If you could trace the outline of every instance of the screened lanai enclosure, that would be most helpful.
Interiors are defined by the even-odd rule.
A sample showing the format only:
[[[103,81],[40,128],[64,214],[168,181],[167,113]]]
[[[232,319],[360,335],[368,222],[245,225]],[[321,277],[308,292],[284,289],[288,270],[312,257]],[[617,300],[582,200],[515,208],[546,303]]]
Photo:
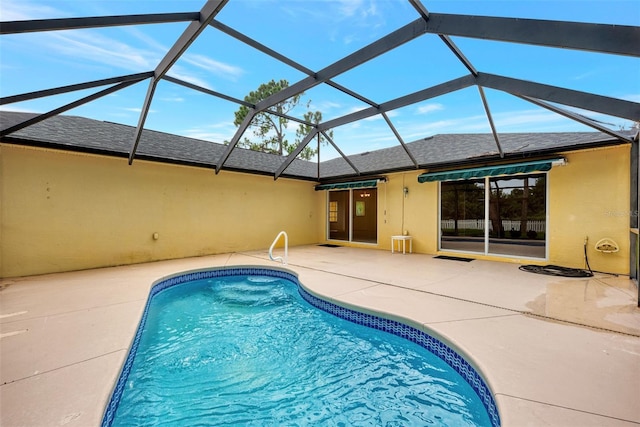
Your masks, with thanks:
[[[2,116],[0,135],[3,142],[19,144],[26,130],[66,113],[134,127],[127,141],[114,140],[112,151],[130,163],[151,157],[140,146],[145,131],[150,130],[202,140],[200,166],[210,168],[217,174],[229,170],[314,181],[321,185],[358,179],[376,179],[380,174],[408,170],[437,172],[445,166],[462,166],[455,154],[422,151],[413,142],[427,140],[437,133],[485,133],[491,136],[491,146],[473,155],[498,161],[520,159],[524,153],[547,153],[534,139],[522,143],[508,135],[514,132],[599,132],[616,142],[632,145],[630,211],[631,247],[637,246],[638,210],[638,123],[640,119],[640,15],[612,10],[592,11],[597,18],[583,22],[545,2],[521,11],[506,1],[501,16],[486,16],[479,2],[400,1],[368,2],[263,2],[211,0],[204,2],[135,2],[134,13],[121,13],[120,2],[111,2],[106,13],[94,13],[102,7],[87,7],[75,16],[52,7],[13,8],[17,3],[5,2],[0,27],[3,70],[13,69],[28,58],[32,65],[18,72],[3,72],[0,102],[3,109],[30,114]],[[538,257],[545,254],[544,203],[545,175],[531,175],[524,179],[490,177],[457,183],[453,180],[442,184],[442,249],[481,248],[500,254],[502,239],[519,237],[529,232],[530,244],[523,249]],[[363,222],[379,197],[375,191],[358,190],[359,201],[351,216],[331,208],[347,193],[332,192],[327,215],[334,217],[332,235],[341,239],[352,229],[354,241],[375,241],[375,229]],[[238,163],[233,157],[254,138],[261,119],[279,125],[291,148],[275,160]],[[163,146],[164,160],[194,165],[186,148],[175,139]],[[253,102],[247,95],[261,83],[286,80],[285,86]],[[306,106],[283,110],[282,104],[300,98]],[[371,163],[366,154],[381,149],[391,150]],[[309,147],[314,168],[298,161]],[[545,117],[553,122],[553,127],[541,127],[535,118]],[[632,275],[636,276],[636,251],[631,251]],[[348,22],[348,31],[337,22]],[[244,106],[245,115],[236,114]]]
[[[496,63],[512,62],[507,58],[488,53],[489,48],[499,49],[503,43],[517,43],[526,54],[529,46],[548,47],[547,66],[554,66],[552,52],[561,47],[563,52],[582,51],[600,54],[597,60],[607,62],[611,56],[630,57],[634,67],[618,71],[638,74],[637,58],[640,54],[640,30],[637,26],[530,19],[523,17],[493,17],[432,12],[419,0],[391,2],[403,9],[396,29],[339,58],[329,48],[309,42],[309,49],[304,54],[287,49],[287,36],[305,37],[305,33],[291,34],[286,22],[264,22],[260,32],[248,25],[257,18],[244,14],[241,20],[235,10],[246,2],[210,0],[200,10],[122,15],[4,21],[1,25],[3,44],[10,47],[19,36],[27,38],[37,33],[65,34],[57,43],[66,40],[79,56],[83,46],[70,34],[96,28],[129,27],[137,29],[132,37],[140,38],[143,26],[167,26],[166,34],[158,44],[172,40],[167,34],[174,33],[173,41],[159,60],[144,57],[137,66],[140,72],[123,75],[108,75],[110,70],[100,69],[101,78],[47,88],[47,83],[54,80],[47,70],[38,70],[39,81],[45,88],[22,93],[2,94],[2,105],[15,104],[46,97],[101,88],[29,119],[1,130],[3,137],[55,115],[63,113],[112,94],[117,94],[134,85],[146,87],[145,95],[138,100],[139,110],[136,131],[130,142],[129,164],[135,160],[142,131],[148,123],[149,112],[169,85],[176,85],[224,101],[232,110],[244,104],[249,111],[228,140],[227,149],[215,161],[216,174],[220,172],[258,114],[265,113],[306,125],[308,131],[272,174],[276,178],[280,177],[306,146],[322,137],[349,165],[353,176],[361,172],[343,155],[350,142],[341,140],[339,129],[351,124],[381,117],[399,146],[406,147],[402,128],[394,123],[394,112],[439,97],[452,96],[471,88],[494,137],[496,153],[506,155],[500,143],[500,130],[492,116],[493,108],[486,91],[496,91],[500,97],[507,95],[550,111],[617,138],[628,141],[634,137],[619,131],[622,126],[632,126],[640,117],[640,104],[632,101],[512,76],[508,66],[504,74],[492,73]],[[202,50],[203,46],[213,57],[220,43],[233,43],[247,55],[247,63],[278,65],[277,76],[272,69],[264,73],[264,81],[274,78],[291,78],[291,84],[254,104],[246,101],[234,89],[240,84],[228,83],[217,90],[195,83],[193,78],[181,78],[181,61],[201,61],[201,67],[223,67],[222,63],[190,56],[190,49]],[[320,86],[328,92],[309,95],[319,100],[348,98],[355,102],[352,112],[316,122],[294,115],[285,115],[276,108],[279,103]],[[380,77],[372,71],[373,67],[381,67],[392,79],[382,79],[375,92],[361,93],[357,79]],[[423,55],[427,62],[392,63],[396,52],[410,47]],[[279,49],[265,44],[252,34],[275,30],[280,34]],[[410,84],[404,83],[402,69],[422,67],[420,80],[414,77]],[[410,150],[406,149],[404,167],[422,168]],[[613,128],[584,112],[618,118]],[[35,86],[5,81],[3,92]],[[301,25],[323,26],[323,22],[311,21],[310,16],[299,16]],[[314,63],[321,64],[312,68],[299,62],[298,57],[312,57]],[[162,2],[163,6],[184,7],[185,2],[176,3]],[[450,77],[438,71],[448,67]],[[319,8],[324,2],[310,2]],[[403,92],[402,87],[418,89]],[[325,178],[320,170],[317,179]],[[227,12],[233,22],[225,20]],[[143,70],[143,64],[154,66]],[[189,108],[187,102],[179,108]]]

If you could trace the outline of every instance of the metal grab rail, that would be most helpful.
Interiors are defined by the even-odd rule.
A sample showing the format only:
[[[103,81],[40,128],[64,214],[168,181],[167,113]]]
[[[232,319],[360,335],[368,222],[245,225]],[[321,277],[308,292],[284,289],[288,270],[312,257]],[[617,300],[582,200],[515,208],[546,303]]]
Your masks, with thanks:
[[[269,256],[270,260],[275,261],[279,261],[283,263],[283,265],[287,265],[288,251],[288,236],[285,231],[281,231],[276,237],[270,247],[269,252]],[[278,241],[284,234],[284,258],[279,256],[275,258],[273,255],[273,250],[275,245]]]

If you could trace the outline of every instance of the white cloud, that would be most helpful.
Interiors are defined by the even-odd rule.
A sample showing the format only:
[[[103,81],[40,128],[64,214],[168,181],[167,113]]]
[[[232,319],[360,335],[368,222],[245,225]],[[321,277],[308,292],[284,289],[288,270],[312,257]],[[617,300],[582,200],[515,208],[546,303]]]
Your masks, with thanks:
[[[437,111],[440,111],[444,109],[444,105],[437,103],[432,103],[424,105],[418,106],[416,110],[417,114],[426,114]]]
[[[340,18],[353,17],[364,19],[371,17],[377,16],[379,15],[376,3],[370,0],[336,0],[338,15]]]
[[[145,33],[136,27],[122,27],[122,30],[126,32],[136,39],[142,42],[146,46],[151,49],[159,53],[162,52],[167,52],[170,48],[159,42],[156,38]]]
[[[342,38],[342,42],[343,44],[348,45],[358,40],[358,37],[354,34],[350,34],[348,35],[347,35]]]
[[[157,98],[161,101],[168,102],[184,102],[184,98],[175,96],[177,97],[163,97]]]
[[[348,16],[352,16],[362,7],[363,0],[337,0],[337,7],[341,15]]]
[[[629,94],[622,96],[621,99],[630,101],[640,103],[640,94]]]
[[[124,107],[126,108],[122,108],[121,110],[134,113],[139,114],[141,113],[142,109],[141,107]],[[148,113],[156,113],[156,110],[150,109],[149,109]]]
[[[226,140],[232,139],[228,134],[223,134],[215,132],[207,132],[203,130],[191,129],[185,132],[185,136],[191,138],[196,139],[218,143],[222,144]]]
[[[154,70],[166,54],[169,48],[136,27],[126,27],[121,29],[128,34],[127,40],[141,42],[141,47],[137,47],[118,38],[102,34],[100,30],[57,31],[44,33],[37,33],[25,38],[21,47],[25,51],[42,52],[56,57],[59,61],[67,61],[70,73],[75,68],[88,65],[97,65],[134,72],[138,72]],[[244,72],[241,68],[220,62],[204,56],[186,53],[184,57],[183,66],[175,65],[171,68],[172,74],[181,79],[206,88],[208,83],[184,65],[191,65],[235,82]],[[51,7],[9,0],[1,0],[0,11],[3,20],[14,20],[54,18],[63,17],[63,13]]]
[[[336,109],[338,109],[342,107],[342,105],[336,102],[328,100],[326,100],[319,103],[312,102],[309,107],[309,109],[313,110],[317,110],[322,112],[324,113],[331,110]]]
[[[184,61],[190,64],[205,70],[211,73],[232,81],[236,81],[246,72],[240,67],[221,62],[200,54],[185,54],[183,58]]]
[[[508,132],[535,132],[556,130],[561,126],[569,131],[573,131],[581,126],[578,124],[574,125],[571,121],[550,111],[533,109],[496,113],[492,115],[498,134]],[[436,134],[453,133],[485,133],[491,131],[486,114],[481,114],[435,121],[424,120],[398,123],[396,127],[404,139],[409,142]]]
[[[135,48],[112,37],[107,37],[99,34],[98,30],[86,30],[58,31],[43,33],[37,33],[25,39],[24,50],[30,50],[29,42],[37,46],[33,50],[72,58],[75,62],[83,60],[133,71],[150,70],[154,68],[160,57],[156,52]],[[3,0],[0,4],[0,14],[3,20],[24,20],[58,18],[66,17],[67,13],[44,4],[36,4],[26,1]],[[141,33],[137,30],[137,37],[142,38]],[[136,34],[135,30],[129,29],[129,33]]]
[[[525,110],[494,114],[493,117],[495,124],[497,128],[503,127],[508,128],[534,124],[539,125],[551,122],[555,122],[565,120],[564,117],[550,111],[544,110]]]
[[[2,17],[2,21],[12,21],[56,18],[60,18],[66,15],[59,10],[44,4],[33,4],[27,1],[21,0],[16,1],[12,0],[2,0],[0,3],[0,16]]]
[[[171,69],[167,74],[177,79],[182,80],[207,89],[213,90],[212,88],[206,80],[204,80],[178,65],[174,65]]]
[[[230,140],[236,131],[235,126],[229,122],[219,122],[221,123],[216,123],[205,126],[191,128],[184,131],[184,135],[191,138],[199,139],[218,143],[222,143],[226,140]]]
[[[602,70],[589,70],[582,73],[578,74],[573,77],[573,80],[581,80],[594,77],[599,75],[602,74]]]
[[[345,114],[350,114],[369,108],[368,106],[352,106],[354,107],[350,107]]]
[[[471,118],[458,119],[442,120],[430,122],[425,122],[415,123],[408,125],[398,126],[398,130],[405,140],[409,142],[439,133],[447,133],[453,131],[459,133],[463,131],[466,132],[475,132],[480,131],[480,126],[477,121],[477,117],[469,117]]]
[[[63,32],[50,34],[46,37],[41,38],[49,51],[72,57],[76,60],[81,59],[97,63],[134,71],[145,71],[154,69],[158,61],[157,55],[151,52],[135,48],[118,40],[100,35],[94,32],[86,31],[78,31],[76,32]]]
[[[362,119],[364,121],[369,121],[369,122],[373,121],[377,121],[381,120],[384,121],[384,117],[380,114],[375,114],[375,115]],[[392,111],[386,112],[387,117],[391,118],[400,116],[400,113],[394,110],[395,111]]]
[[[318,8],[318,3],[305,0],[294,2],[282,2],[287,5],[280,9],[293,20],[308,20],[314,22],[322,22],[327,34],[327,39],[333,42],[338,41],[345,45],[356,43],[364,39],[369,40],[375,38],[377,34],[371,32],[372,29],[378,29],[384,27],[386,22],[385,12],[378,8],[378,2],[374,0],[327,0]],[[392,7],[397,7],[397,2],[390,3]]]
[[[27,108],[12,106],[8,107],[2,106],[0,106],[0,111],[22,112],[25,113],[38,113],[38,111],[33,111],[35,110]]]

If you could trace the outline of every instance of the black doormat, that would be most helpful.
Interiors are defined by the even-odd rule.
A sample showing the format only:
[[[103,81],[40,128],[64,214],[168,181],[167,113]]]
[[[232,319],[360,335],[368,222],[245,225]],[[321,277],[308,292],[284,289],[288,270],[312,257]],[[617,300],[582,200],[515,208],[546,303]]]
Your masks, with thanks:
[[[318,246],[334,248],[340,247],[339,245],[331,244],[319,244]]]
[[[439,259],[454,260],[454,261],[469,262],[475,260],[473,259],[460,257],[448,256],[442,255],[438,255],[440,256],[435,256],[434,258]]]

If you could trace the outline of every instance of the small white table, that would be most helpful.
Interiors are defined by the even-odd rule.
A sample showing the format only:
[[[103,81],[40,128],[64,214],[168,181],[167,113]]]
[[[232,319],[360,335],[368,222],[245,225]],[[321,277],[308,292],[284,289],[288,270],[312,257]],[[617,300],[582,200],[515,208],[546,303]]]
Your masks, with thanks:
[[[406,241],[409,241],[409,252],[412,253],[412,238],[411,236],[403,235],[393,235],[395,236],[391,236],[391,249],[392,255],[394,252],[394,248],[396,241],[398,245],[398,252],[400,249],[400,243],[402,240],[402,251],[404,255],[406,252]]]

